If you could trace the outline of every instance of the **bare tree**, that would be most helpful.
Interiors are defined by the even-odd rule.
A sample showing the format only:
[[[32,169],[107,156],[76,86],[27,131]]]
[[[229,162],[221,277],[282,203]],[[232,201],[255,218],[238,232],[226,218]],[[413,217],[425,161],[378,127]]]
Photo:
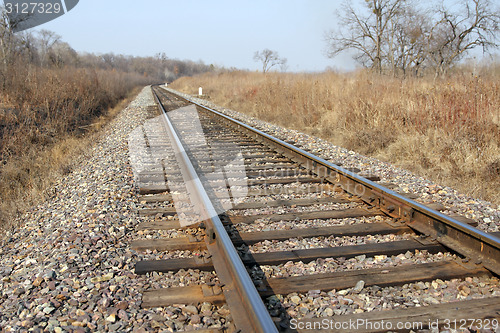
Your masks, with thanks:
[[[455,13],[443,6],[438,11],[439,19],[434,25],[428,39],[428,49],[429,59],[433,64],[436,71],[436,75],[443,75],[453,64],[462,59],[467,52],[477,47],[481,47],[484,53],[499,45],[495,42],[499,39],[500,25],[500,15],[499,8],[494,8],[489,0],[465,0],[462,4],[460,10]]]
[[[33,44],[34,39],[31,34],[27,33],[23,34],[15,34],[14,30],[18,24],[20,24],[28,18],[24,17],[13,17],[8,15],[4,6],[0,6],[0,84],[2,89],[6,86],[8,72],[12,69],[12,65],[19,57],[26,50],[28,50],[27,54],[28,58],[32,59],[33,52],[36,52],[36,48]]]
[[[272,67],[277,66],[284,66],[286,67],[287,62],[287,58],[280,58],[277,52],[267,49],[265,49],[260,52],[256,51],[253,58],[255,61],[259,61],[262,62],[262,69],[264,73],[268,72]]]
[[[345,50],[352,49],[357,51],[355,58],[365,66],[373,68],[379,72],[385,67],[391,68],[393,73],[402,72],[404,76],[410,68],[415,74],[423,67],[434,67],[436,75],[445,73],[449,68],[463,58],[467,52],[477,47],[482,47],[484,52],[497,46],[498,34],[500,30],[500,11],[491,4],[490,0],[463,0],[457,11],[453,11],[442,3],[438,9],[428,7],[427,10],[419,9],[409,0],[364,0],[364,11],[353,7],[350,2],[343,8],[342,21],[342,28],[338,32],[332,31],[326,35],[328,46],[328,56],[332,57]]]
[[[40,56],[41,65],[43,66],[47,65],[50,54],[52,47],[61,41],[61,36],[54,32],[47,30],[43,29],[38,32],[38,40]]]
[[[280,68],[281,72],[286,72],[288,69],[289,68],[288,61],[286,58],[282,58],[282,60],[280,64]]]
[[[425,65],[427,54],[426,48],[427,46],[427,38],[431,28],[427,13],[417,11],[414,7],[407,6],[401,14],[392,18],[390,23],[386,55],[387,53],[387,62],[394,74],[400,73],[405,77],[408,71],[412,70],[414,74],[418,74],[421,67]]]
[[[5,73],[10,63],[14,58],[16,49],[19,44],[19,40],[18,39],[13,32],[14,26],[6,12],[4,7],[1,5],[0,10],[1,17],[0,18],[0,60],[2,64],[2,72]]]
[[[78,54],[68,43],[64,42],[57,42],[51,49],[49,53],[49,59],[53,65],[58,67],[62,67],[66,65],[71,65],[76,66],[78,63]]]
[[[328,56],[333,57],[339,53],[349,49],[353,49],[357,51],[356,59],[364,65],[374,68],[378,72],[382,72],[383,53],[384,43],[387,42],[386,36],[389,24],[393,18],[397,16],[402,12],[406,2],[405,0],[365,0],[364,5],[365,12],[361,13],[354,9],[350,2],[343,7],[341,19],[342,27],[339,31],[331,31],[325,36],[328,44]]]

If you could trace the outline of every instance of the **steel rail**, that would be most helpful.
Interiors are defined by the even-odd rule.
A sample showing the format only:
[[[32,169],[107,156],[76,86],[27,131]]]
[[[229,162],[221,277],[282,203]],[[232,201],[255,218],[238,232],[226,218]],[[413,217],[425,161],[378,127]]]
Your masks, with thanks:
[[[358,197],[369,204],[378,208],[395,219],[395,223],[404,223],[410,227],[438,241],[448,247],[470,259],[476,264],[481,265],[500,276],[500,238],[482,231],[426,206],[352,172],[279,139],[190,99],[180,95],[168,88],[160,87],[166,91],[206,111],[216,115],[228,121],[245,130],[255,138],[273,146],[286,156],[334,184],[339,184],[345,191]]]
[[[198,209],[203,217],[206,224],[207,235],[205,239],[207,243],[207,247],[211,254],[213,264],[219,278],[224,284],[222,288],[236,327],[241,332],[278,332],[276,327],[244,265],[222,223],[213,205],[188,156],[175,129],[156,92],[152,89],[155,99],[163,114],[164,123],[182,172],[185,179],[189,180],[186,184],[192,202]]]

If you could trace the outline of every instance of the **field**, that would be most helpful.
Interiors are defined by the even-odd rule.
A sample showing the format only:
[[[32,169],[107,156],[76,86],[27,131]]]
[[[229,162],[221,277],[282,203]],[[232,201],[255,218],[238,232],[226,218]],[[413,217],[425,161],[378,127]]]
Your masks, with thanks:
[[[69,172],[78,162],[78,157],[86,151],[103,125],[124,105],[119,103],[139,90],[134,87],[146,85],[149,80],[141,75],[108,70],[98,70],[68,67],[60,68],[42,68],[28,65],[24,66],[19,65],[0,76],[3,84],[0,89],[0,228],[13,227],[16,216],[47,196],[45,190],[59,177]]]
[[[465,67],[446,77],[398,78],[377,75],[367,71],[343,74],[328,72],[316,74],[262,73],[237,71],[216,74],[212,73],[177,79],[170,87],[189,94],[197,94],[199,86],[203,87],[203,92],[215,103],[281,126],[294,129],[323,138],[339,146],[395,164],[443,185],[448,185],[472,196],[500,204],[500,108],[500,65],[489,65],[474,73]]]

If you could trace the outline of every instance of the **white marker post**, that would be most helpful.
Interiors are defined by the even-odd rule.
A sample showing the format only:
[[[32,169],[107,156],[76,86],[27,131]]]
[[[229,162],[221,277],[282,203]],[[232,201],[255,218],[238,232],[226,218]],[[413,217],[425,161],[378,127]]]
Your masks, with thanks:
[[[202,93],[202,87],[199,87],[199,96],[200,96],[204,95]]]

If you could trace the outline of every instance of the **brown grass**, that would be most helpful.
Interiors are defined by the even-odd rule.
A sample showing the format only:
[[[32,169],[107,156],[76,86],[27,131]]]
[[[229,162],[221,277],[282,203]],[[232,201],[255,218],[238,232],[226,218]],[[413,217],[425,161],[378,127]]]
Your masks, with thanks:
[[[87,150],[103,125],[109,122],[132,96],[139,92],[136,87],[147,83],[142,76],[111,71],[96,71],[87,69],[65,68],[56,68],[48,69],[20,65],[2,76],[3,84],[0,90],[0,228],[11,227],[17,215],[46,197],[46,189],[59,177],[70,172],[79,156]]]
[[[285,127],[296,129],[328,140],[337,145],[396,164],[437,182],[454,187],[471,195],[500,204],[500,114],[500,66],[492,66],[483,69],[477,76],[465,71],[443,78],[417,78],[401,79],[377,75],[364,71],[347,74],[339,74],[331,72],[316,74],[299,74],[234,72],[219,74],[206,74],[190,78],[181,78],[174,82],[170,87],[195,95],[199,86],[203,86],[204,91],[215,103]]]

